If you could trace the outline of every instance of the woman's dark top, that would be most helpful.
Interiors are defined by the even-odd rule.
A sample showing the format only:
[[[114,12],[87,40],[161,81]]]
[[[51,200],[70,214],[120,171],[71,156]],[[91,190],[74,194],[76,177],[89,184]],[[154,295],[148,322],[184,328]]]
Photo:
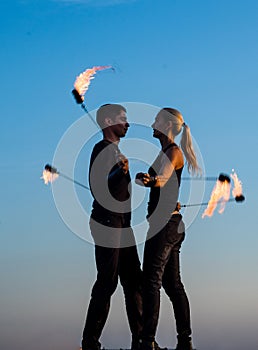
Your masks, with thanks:
[[[176,209],[178,198],[179,193],[179,189],[183,167],[174,171],[163,187],[151,187],[148,205],[148,212],[147,219],[154,213],[156,218],[169,219],[172,213]],[[165,149],[161,151],[148,171],[149,175],[154,177],[154,176],[158,175],[161,168],[161,160],[164,155],[168,149],[174,147],[178,147],[175,143],[171,143],[173,144],[168,145]]]

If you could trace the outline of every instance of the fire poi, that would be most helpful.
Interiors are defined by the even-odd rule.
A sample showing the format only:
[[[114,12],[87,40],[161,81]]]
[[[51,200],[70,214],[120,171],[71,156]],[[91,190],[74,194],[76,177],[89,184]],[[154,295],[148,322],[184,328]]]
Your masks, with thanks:
[[[95,125],[99,128],[99,126],[89,112],[86,107],[84,103],[84,96],[89,87],[90,83],[97,71],[108,69],[115,69],[111,66],[106,66],[95,66],[91,68],[87,69],[79,75],[76,79],[74,83],[74,89],[71,91],[77,103],[81,105],[81,106],[85,111],[91,119]],[[43,179],[45,184],[52,183],[60,176],[61,176],[74,183],[88,190],[90,188],[81,183],[60,172],[54,167],[46,163],[41,179]]]
[[[234,183],[234,187],[232,191],[233,199],[237,202],[241,202],[245,200],[245,198],[242,193],[242,184],[237,175],[234,171],[230,176],[221,173],[212,191],[210,199],[207,205],[207,207],[202,215],[202,219],[206,216],[212,216],[217,206],[217,205],[221,205],[218,211],[221,215],[224,212],[226,203],[230,200],[231,181],[230,177],[232,178]]]
[[[64,174],[59,171],[54,167],[48,164],[46,164],[44,168],[43,173],[41,179],[43,179],[45,184],[52,183],[60,176],[82,187],[88,190],[90,190],[91,189],[87,186],[79,182]]]
[[[46,164],[44,169],[42,175],[41,179],[43,179],[45,184],[51,183],[55,181],[59,176],[59,173],[56,168],[53,167],[48,164]]]
[[[91,81],[96,73],[98,71],[106,69],[115,69],[111,66],[98,66],[91,68],[87,69],[79,75],[76,79],[74,84],[74,88],[72,91],[72,93],[77,103],[81,105],[81,106],[89,116],[95,125],[99,128],[99,127],[95,120],[91,115],[87,109],[87,108],[84,102],[84,96],[88,89]]]
[[[221,214],[224,212],[226,203],[229,202],[242,202],[246,199],[242,193],[242,184],[237,175],[234,170],[233,173],[229,175],[221,173],[218,177],[204,177],[194,178],[197,180],[203,180],[208,181],[217,180],[211,194],[209,202],[205,202],[193,204],[182,204],[181,207],[183,208],[195,206],[207,206],[207,207],[202,215],[202,219],[206,216],[212,216],[217,206],[220,205],[219,213]],[[90,188],[83,184],[62,173],[52,166],[46,163],[41,179],[43,179],[45,184],[52,183],[60,176],[90,191]],[[234,187],[232,191],[233,198],[230,198],[231,181],[230,178],[232,178],[234,183]],[[183,178],[183,180],[192,180],[188,177]]]
[[[217,177],[195,177],[197,178],[182,177],[182,180],[193,180],[216,181],[215,185],[212,191],[209,201],[195,204],[182,204],[181,207],[202,206],[206,205],[207,207],[202,215],[202,219],[206,216],[212,216],[217,206],[220,205],[219,212],[220,214],[224,212],[226,203],[234,201],[239,202],[243,202],[245,198],[242,193],[242,184],[234,170],[230,176],[222,173]],[[91,119],[96,126],[99,127],[95,120],[88,111],[84,102],[84,96],[88,89],[91,81],[98,70],[99,71],[106,69],[115,69],[111,66],[94,66],[94,67],[87,69],[78,76],[75,81],[72,93],[77,103],[81,105],[81,106]],[[43,179],[45,184],[52,183],[60,176],[90,191],[90,188],[57,170],[56,168],[46,163],[41,179]],[[234,185],[232,192],[233,198],[230,198],[231,180],[232,178]]]

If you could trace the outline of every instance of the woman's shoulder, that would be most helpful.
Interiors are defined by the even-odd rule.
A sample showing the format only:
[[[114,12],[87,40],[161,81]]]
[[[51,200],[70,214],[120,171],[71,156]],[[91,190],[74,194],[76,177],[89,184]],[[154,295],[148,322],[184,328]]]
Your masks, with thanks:
[[[175,143],[172,143],[166,147],[163,151],[163,153],[167,154],[165,155],[174,154],[178,154],[176,153],[182,154],[182,151],[180,147]]]
[[[184,166],[184,159],[182,151],[180,147],[175,143],[172,143],[170,147],[169,146],[165,152],[164,152],[166,157],[171,161],[175,168],[176,169],[180,168]]]

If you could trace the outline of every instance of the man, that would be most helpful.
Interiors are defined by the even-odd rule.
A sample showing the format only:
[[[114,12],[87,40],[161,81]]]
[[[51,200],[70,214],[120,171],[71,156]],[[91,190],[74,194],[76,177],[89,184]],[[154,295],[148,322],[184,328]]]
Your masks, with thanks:
[[[142,327],[142,319],[141,278],[142,274],[133,232],[130,225],[131,215],[131,202],[130,197],[131,181],[127,159],[120,151],[118,147],[120,139],[125,136],[129,127],[126,114],[126,110],[123,106],[115,104],[107,104],[100,107],[97,113],[96,119],[103,133],[103,139],[94,146],[91,156],[89,174],[91,192],[94,198],[90,224],[91,232],[95,242],[95,253],[97,272],[97,278],[92,290],[90,303],[88,309],[82,342],[82,350],[99,350],[101,346],[99,339],[107,319],[112,295],[116,289],[119,278],[123,288],[129,325],[132,335],[131,349],[138,348],[139,337]]]

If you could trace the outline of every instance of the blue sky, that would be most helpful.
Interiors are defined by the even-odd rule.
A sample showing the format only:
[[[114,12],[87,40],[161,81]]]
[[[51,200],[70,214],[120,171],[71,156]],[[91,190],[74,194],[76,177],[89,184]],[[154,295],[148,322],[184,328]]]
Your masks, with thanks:
[[[79,238],[64,223],[57,210],[50,187],[44,186],[40,179],[43,166],[52,160],[58,143],[68,128],[83,116],[83,111],[74,101],[70,93],[76,76],[88,67],[111,64],[116,70],[99,72],[86,95],[86,103],[89,110],[94,110],[104,103],[124,101],[161,107],[172,106],[181,110],[200,149],[207,175],[217,176],[221,172],[229,173],[233,167],[242,181],[246,200],[243,204],[229,203],[223,215],[202,219],[201,210],[187,231],[187,237],[182,249],[182,276],[190,299],[192,315],[193,340],[197,349],[222,350],[256,349],[258,344],[257,211],[257,177],[258,81],[258,3],[254,0],[239,1],[125,0],[92,1],[46,0],[4,0],[0,2],[1,81],[1,158],[0,247],[1,297],[0,341],[1,349],[38,350],[78,349],[91,288],[95,277],[94,250],[92,245]],[[106,348],[129,347],[130,339],[120,286],[112,300],[112,308],[101,341]],[[162,305],[157,340],[164,346],[173,347],[176,341],[172,311],[166,296],[162,293]],[[92,144],[86,144],[78,158],[75,175],[79,181],[86,183],[88,158]],[[83,206],[90,208],[91,196],[82,189],[76,189]],[[213,184],[206,184],[204,200],[208,199]],[[134,137],[137,130],[132,126],[127,137]],[[151,133],[146,132],[142,138],[151,143]],[[187,185],[181,189],[181,199],[185,198]],[[135,115],[127,115],[132,121]],[[142,255],[142,244],[138,252]],[[139,215],[146,215],[143,209]]]

